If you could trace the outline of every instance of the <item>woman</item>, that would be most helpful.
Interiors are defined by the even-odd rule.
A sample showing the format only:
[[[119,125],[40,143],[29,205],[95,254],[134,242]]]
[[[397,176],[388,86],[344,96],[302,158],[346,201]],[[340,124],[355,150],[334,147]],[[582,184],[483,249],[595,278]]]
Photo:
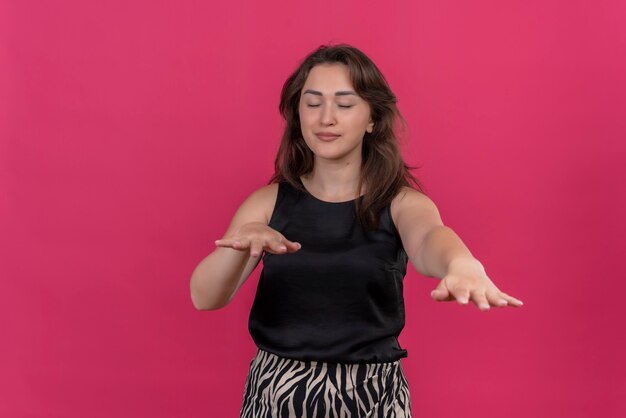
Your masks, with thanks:
[[[452,230],[443,225],[434,202],[410,184],[421,188],[400,155],[393,128],[396,116],[401,118],[394,95],[376,65],[358,49],[344,44],[318,47],[284,83],[279,110],[287,122],[275,163],[275,172],[269,183],[252,193],[238,209],[223,238],[216,241],[217,248],[198,265],[191,278],[191,298],[197,309],[219,309],[229,303],[265,254],[263,266],[249,320],[249,331],[257,347],[246,381],[240,417],[411,417],[409,389],[400,361],[408,355],[396,340],[404,326],[403,280],[408,260],[420,274],[442,279],[431,295],[436,301],[457,301],[465,305],[470,299],[483,311],[492,306],[521,306],[523,302],[500,291],[487,276],[484,269]]]

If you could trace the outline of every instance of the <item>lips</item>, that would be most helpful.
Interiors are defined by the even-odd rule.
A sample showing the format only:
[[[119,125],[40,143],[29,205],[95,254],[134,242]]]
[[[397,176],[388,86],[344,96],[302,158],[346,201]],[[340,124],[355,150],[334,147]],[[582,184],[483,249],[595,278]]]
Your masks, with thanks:
[[[327,133],[316,133],[316,136],[320,139],[324,141],[331,141],[340,136],[338,135]]]

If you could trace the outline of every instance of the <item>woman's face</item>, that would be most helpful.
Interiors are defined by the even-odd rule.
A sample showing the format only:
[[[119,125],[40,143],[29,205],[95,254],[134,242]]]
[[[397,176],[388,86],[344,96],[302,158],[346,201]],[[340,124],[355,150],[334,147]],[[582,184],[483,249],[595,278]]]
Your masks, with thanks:
[[[299,106],[299,111],[302,134],[305,141],[317,158],[332,160],[360,160],[363,138],[366,131],[371,133],[374,125],[371,119],[370,108],[369,104],[356,94],[351,84],[349,70],[345,64],[338,63],[326,64],[318,64],[312,68],[301,91]],[[322,132],[328,132],[339,136],[327,138],[317,136]]]

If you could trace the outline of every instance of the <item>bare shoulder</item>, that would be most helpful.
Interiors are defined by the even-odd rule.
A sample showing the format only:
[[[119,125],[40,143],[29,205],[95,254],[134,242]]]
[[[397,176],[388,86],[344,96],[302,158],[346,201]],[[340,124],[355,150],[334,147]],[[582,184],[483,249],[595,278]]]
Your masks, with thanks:
[[[249,195],[240,208],[241,209],[247,212],[254,212],[258,222],[259,220],[268,224],[274,208],[278,193],[278,183],[274,183],[267,185],[265,185],[255,190]]]
[[[392,214],[396,214],[400,211],[407,208],[415,208],[415,206],[427,206],[434,205],[434,202],[425,194],[411,187],[403,186],[393,199],[391,204]]]
[[[397,227],[409,220],[414,221],[418,219],[424,221],[437,224],[441,223],[440,215],[438,209],[432,199],[422,192],[404,185],[391,202],[391,212],[392,218]]]
[[[278,184],[269,184],[261,187],[250,193],[237,209],[224,236],[228,236],[243,225],[252,222],[261,222],[267,225],[272,214],[278,191]]]

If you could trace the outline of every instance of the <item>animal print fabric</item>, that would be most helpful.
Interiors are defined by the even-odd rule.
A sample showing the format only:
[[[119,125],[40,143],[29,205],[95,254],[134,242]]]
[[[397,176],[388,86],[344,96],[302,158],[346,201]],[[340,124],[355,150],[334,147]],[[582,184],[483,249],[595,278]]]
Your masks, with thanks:
[[[248,375],[246,379],[242,406],[239,418],[411,418],[411,408],[409,387],[402,368],[401,359],[394,362],[362,364],[356,363],[333,363],[295,360],[281,357],[258,348],[256,354],[251,361]]]

